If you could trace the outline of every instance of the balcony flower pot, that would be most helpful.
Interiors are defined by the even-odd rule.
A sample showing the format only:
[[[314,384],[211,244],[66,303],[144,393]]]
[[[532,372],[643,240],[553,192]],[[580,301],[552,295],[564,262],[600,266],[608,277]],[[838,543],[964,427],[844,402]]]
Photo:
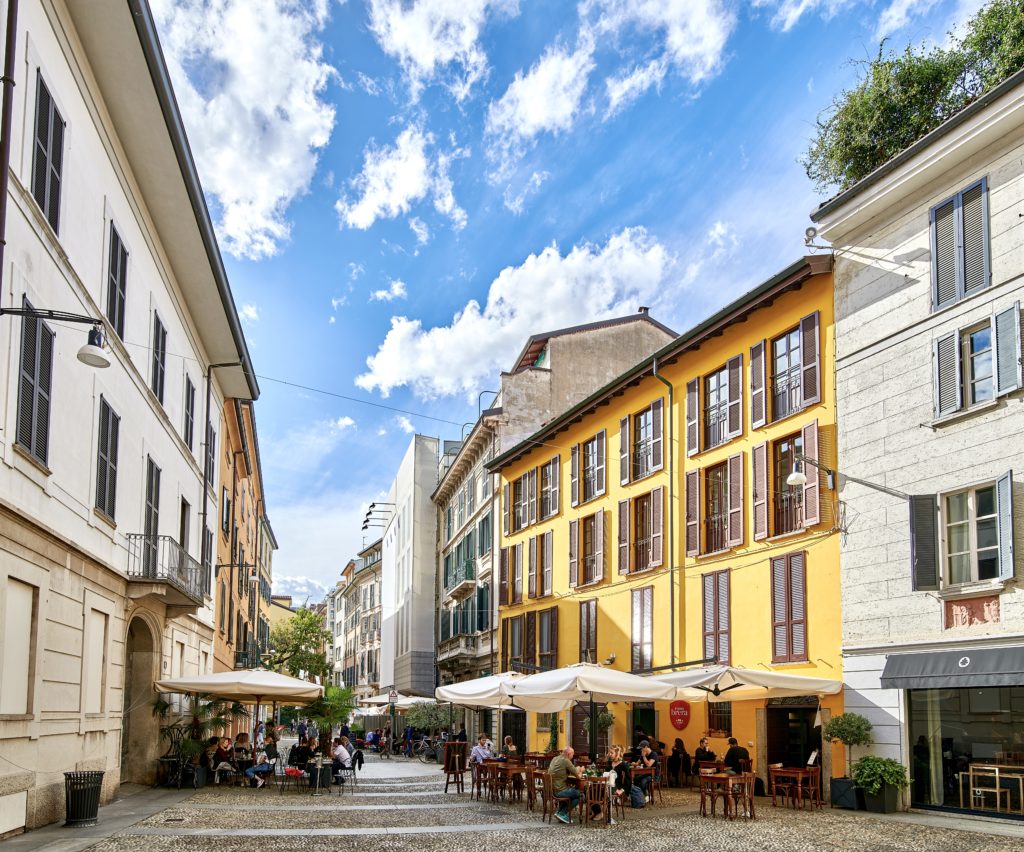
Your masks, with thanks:
[[[884,783],[877,794],[870,794],[865,791],[863,797],[866,810],[873,813],[880,813],[885,814],[894,813],[898,808],[898,788],[890,784]]]
[[[856,786],[856,782],[852,778],[846,777],[832,778],[830,782],[830,802],[833,807],[837,807],[856,810],[865,810],[865,802],[863,791]]]

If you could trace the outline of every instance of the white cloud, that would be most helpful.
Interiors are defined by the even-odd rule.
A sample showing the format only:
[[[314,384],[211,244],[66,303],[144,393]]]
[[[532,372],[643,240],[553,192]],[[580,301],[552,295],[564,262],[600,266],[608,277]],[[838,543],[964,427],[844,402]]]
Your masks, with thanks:
[[[429,241],[430,233],[428,226],[422,220],[417,217],[413,217],[408,221],[409,226],[416,238],[418,245],[424,245]]]
[[[332,310],[336,311],[347,303],[347,296],[342,296],[340,297],[335,297],[331,299]]]
[[[767,8],[773,10],[772,25],[786,33],[793,28],[806,13],[819,12],[827,19],[833,16],[843,7],[852,4],[856,0],[754,0],[753,6]]]
[[[399,299],[404,299],[407,295],[407,289],[405,283],[398,279],[391,279],[388,289],[381,289],[370,292],[370,301],[383,301],[390,302]]]
[[[518,193],[514,192],[511,185],[506,187],[503,198],[505,207],[518,216],[523,212],[527,199],[538,192],[542,184],[550,177],[550,173],[546,171],[538,172],[534,171],[525,186]]]
[[[257,307],[253,304],[244,304],[240,309],[239,314],[242,319],[251,323],[259,322],[259,312]]]
[[[377,436],[386,436],[388,433],[386,427],[380,426],[376,431]]]
[[[336,323],[336,319],[333,315],[328,318],[328,324],[334,324]]]
[[[370,0],[370,28],[384,52],[398,60],[407,78],[413,100],[417,99],[423,87],[439,79],[460,102],[466,98],[474,85],[486,75],[488,67],[486,54],[480,45],[480,37],[490,15],[514,15],[518,13],[518,0],[419,0],[413,3],[406,0]]]
[[[359,197],[351,201],[346,195],[335,204],[343,226],[364,230],[368,229],[379,219],[392,219],[409,213],[413,205],[432,195],[436,209],[450,217],[457,230],[465,225],[465,213],[455,201],[448,171],[451,160],[466,153],[461,149],[432,156],[428,149],[434,146],[434,137],[414,125],[409,125],[398,136],[393,146],[376,147],[371,144],[365,151],[362,172],[349,182]]]
[[[399,415],[395,420],[398,427],[404,432],[408,434],[412,434],[416,432],[416,428],[409,418],[404,415]]]
[[[205,191],[213,200],[221,246],[237,257],[257,259],[275,254],[291,233],[286,211],[293,200],[308,190],[317,165],[317,152],[328,143],[334,124],[335,109],[324,97],[325,86],[335,73],[323,59],[323,48],[319,39],[328,18],[328,0],[151,0],[163,47]]]
[[[375,96],[379,94],[380,90],[378,83],[372,78],[362,72],[357,72],[357,78],[360,86],[367,95]]]
[[[691,251],[684,264],[681,279],[683,285],[688,286],[696,282],[709,266],[721,266],[726,259],[734,255],[741,243],[733,225],[718,219],[708,229],[702,242],[698,243]]]
[[[659,88],[667,71],[667,62],[662,58],[658,58],[644,65],[635,67],[632,71],[621,76],[607,78],[605,82],[608,104],[604,118],[610,118],[635,101],[653,86]]]
[[[322,602],[329,588],[328,584],[317,579],[304,576],[279,576],[275,573],[272,583],[273,595],[292,596],[292,605],[296,607],[306,604],[314,604]]]
[[[269,450],[266,454],[268,465],[278,470],[293,474],[314,474],[320,472],[324,462],[340,444],[343,438],[357,428],[356,422],[350,416],[343,416],[333,419],[321,420],[290,430],[283,440],[271,443]]]
[[[875,41],[880,41],[905,27],[913,17],[925,14],[936,4],[937,0],[893,0],[881,13],[875,33]]]
[[[655,306],[672,291],[669,276],[675,260],[668,250],[641,227],[623,229],[602,246],[585,243],[562,255],[555,244],[529,256],[520,266],[504,268],[490,285],[485,306],[472,299],[455,315],[449,325],[425,329],[420,321],[400,316],[392,317],[391,328],[375,354],[367,359],[368,370],[355,380],[364,390],[379,390],[384,397],[397,387],[411,387],[417,396],[425,399],[474,393],[500,369],[506,368],[528,336],[539,331],[633,313],[640,304]]]
[[[488,104],[485,131],[492,141],[491,156],[502,163],[502,174],[508,170],[512,161],[520,156],[526,143],[545,132],[556,133],[570,130],[578,117],[589,76],[594,67],[592,42],[585,38],[574,52],[561,45],[551,45],[526,74],[519,70],[501,98]]]

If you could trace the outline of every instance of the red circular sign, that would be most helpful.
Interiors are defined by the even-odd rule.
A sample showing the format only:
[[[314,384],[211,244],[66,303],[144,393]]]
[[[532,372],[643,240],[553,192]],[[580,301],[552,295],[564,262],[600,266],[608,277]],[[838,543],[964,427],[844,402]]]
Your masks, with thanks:
[[[684,730],[687,726],[690,720],[691,709],[689,702],[680,700],[671,702],[669,708],[671,724],[678,730]]]

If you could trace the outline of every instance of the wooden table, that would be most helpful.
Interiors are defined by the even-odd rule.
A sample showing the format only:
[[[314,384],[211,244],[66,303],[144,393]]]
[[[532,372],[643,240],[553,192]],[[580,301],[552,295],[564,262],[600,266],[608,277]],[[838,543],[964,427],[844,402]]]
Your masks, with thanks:
[[[527,767],[523,764],[504,762],[497,763],[497,771],[499,779],[503,776],[509,781],[509,791],[510,799],[514,797],[518,800],[522,798],[522,791],[525,786]]]
[[[995,799],[995,809],[997,813],[1001,812],[1000,804],[1002,795],[1005,791],[1007,799],[1007,813],[1011,808],[1010,791],[1002,786],[1002,780],[1016,781],[1018,788],[1018,802],[1019,812],[1024,816],[1024,767],[1020,766],[992,764],[970,764],[967,773],[960,773],[959,793],[960,797],[960,807],[963,808],[963,776],[967,775],[972,810],[976,797],[984,803],[984,794],[993,794]],[[984,779],[994,779],[994,786],[976,784],[976,778],[979,782]],[[979,809],[989,810],[982,805]]]
[[[819,771],[817,767],[769,767],[769,778],[772,792],[773,806],[776,806],[776,798],[775,791],[776,779],[781,778],[789,779],[793,782],[791,786],[798,789],[803,785],[805,780],[810,784]],[[815,791],[813,802],[821,806],[819,791]],[[793,808],[796,809],[796,798],[790,793],[790,800]]]
[[[724,788],[725,792],[723,799],[725,803],[723,817],[728,819],[732,805],[732,786],[739,777],[725,772],[716,772],[714,773],[701,774],[697,776],[699,784],[707,783],[717,788]],[[707,816],[706,808],[701,815]]]

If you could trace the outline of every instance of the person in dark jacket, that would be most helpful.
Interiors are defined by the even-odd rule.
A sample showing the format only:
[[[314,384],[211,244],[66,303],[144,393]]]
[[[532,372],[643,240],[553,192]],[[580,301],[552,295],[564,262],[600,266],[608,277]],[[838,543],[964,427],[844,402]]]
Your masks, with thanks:
[[[707,738],[701,738],[693,756],[692,772],[695,776],[698,772],[700,762],[712,762],[716,761],[716,755],[709,747],[709,743]]]
[[[669,786],[682,786],[682,778],[689,775],[691,771],[691,759],[681,738],[676,738],[670,755],[667,762]]]
[[[739,745],[736,738],[732,737],[728,739],[729,747],[723,760],[729,772],[733,774],[740,774],[742,770],[740,761],[750,761],[750,756],[748,750],[744,747]]]

